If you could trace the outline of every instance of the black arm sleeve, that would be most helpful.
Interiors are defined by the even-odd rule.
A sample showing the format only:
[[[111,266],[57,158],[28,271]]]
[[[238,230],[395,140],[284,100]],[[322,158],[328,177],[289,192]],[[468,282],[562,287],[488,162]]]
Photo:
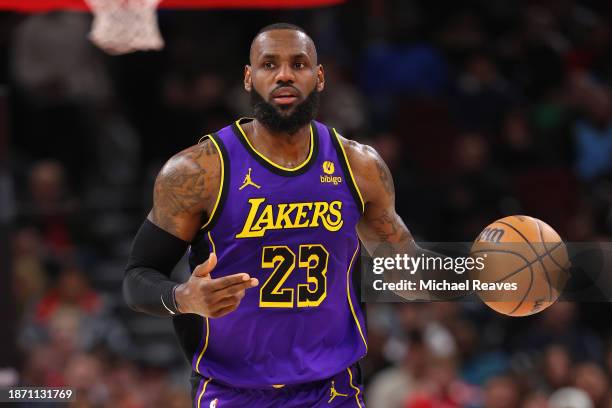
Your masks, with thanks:
[[[169,316],[179,314],[174,298],[174,290],[178,283],[171,280],[170,275],[174,267],[186,251],[188,243],[176,237],[155,225],[147,219],[140,228],[134,240],[123,280],[123,295],[126,302],[132,309],[158,316]]]

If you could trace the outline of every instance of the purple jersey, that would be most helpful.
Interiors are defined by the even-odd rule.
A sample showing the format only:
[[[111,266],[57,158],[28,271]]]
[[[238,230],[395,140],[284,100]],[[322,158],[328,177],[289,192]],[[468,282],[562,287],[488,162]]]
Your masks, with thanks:
[[[203,260],[206,250],[216,252],[218,264],[211,274],[213,278],[244,272],[259,280],[259,286],[249,289],[237,310],[219,319],[204,319],[201,342],[192,359],[193,369],[202,376],[237,387],[259,388],[316,381],[330,377],[346,369],[364,356],[367,348],[364,320],[352,279],[360,248],[355,227],[363,211],[363,201],[356,186],[343,149],[335,131],[317,122],[311,122],[310,154],[300,166],[290,169],[275,164],[253,148],[238,121],[210,136],[222,156],[222,180],[219,197],[209,222],[205,224],[191,247],[192,258]]]

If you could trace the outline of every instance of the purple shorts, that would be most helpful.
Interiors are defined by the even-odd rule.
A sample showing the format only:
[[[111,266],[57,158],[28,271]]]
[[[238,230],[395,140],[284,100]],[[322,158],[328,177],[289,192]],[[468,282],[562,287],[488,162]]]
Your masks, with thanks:
[[[213,380],[196,376],[192,380],[195,393],[193,403],[194,408],[321,408],[366,408],[363,399],[363,389],[359,381],[359,369],[354,365],[328,379],[309,383],[276,387],[272,386],[268,389],[254,389],[238,388],[217,382]]]

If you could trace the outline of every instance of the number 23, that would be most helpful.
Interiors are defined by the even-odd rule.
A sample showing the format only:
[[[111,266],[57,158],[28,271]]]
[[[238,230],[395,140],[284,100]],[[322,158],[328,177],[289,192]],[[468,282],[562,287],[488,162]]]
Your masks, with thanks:
[[[288,246],[267,246],[262,248],[262,267],[274,269],[260,290],[260,307],[287,308],[294,308],[294,288],[282,287],[295,268],[296,255]],[[297,307],[318,307],[326,297],[327,269],[329,254],[325,248],[319,244],[300,245],[298,255],[298,267],[306,269],[307,275],[307,283],[297,285]]]

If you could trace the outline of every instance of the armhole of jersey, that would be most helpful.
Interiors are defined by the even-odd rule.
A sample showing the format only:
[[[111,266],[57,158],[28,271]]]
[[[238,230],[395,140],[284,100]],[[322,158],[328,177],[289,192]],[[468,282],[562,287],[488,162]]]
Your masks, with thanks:
[[[358,208],[362,209],[361,210],[362,215],[365,210],[365,206],[362,195],[358,187],[344,148],[338,134],[334,128],[328,128],[328,131],[333,144],[338,156],[340,163],[345,175],[351,179],[346,181]]]
[[[229,172],[229,167],[228,156],[222,141],[216,133],[214,133],[202,137],[199,141],[198,144],[205,140],[208,137],[213,143],[219,154],[221,165],[221,178],[219,188],[219,190],[215,204],[207,221],[202,225],[201,230],[210,231],[214,226],[224,205],[227,194],[228,186],[230,177]]]

